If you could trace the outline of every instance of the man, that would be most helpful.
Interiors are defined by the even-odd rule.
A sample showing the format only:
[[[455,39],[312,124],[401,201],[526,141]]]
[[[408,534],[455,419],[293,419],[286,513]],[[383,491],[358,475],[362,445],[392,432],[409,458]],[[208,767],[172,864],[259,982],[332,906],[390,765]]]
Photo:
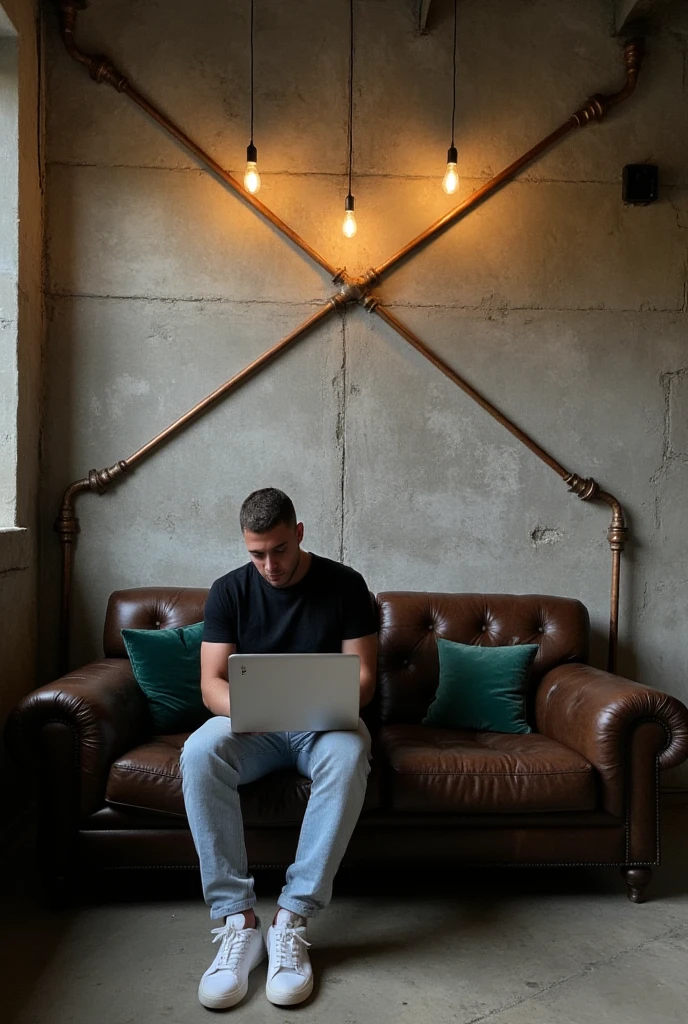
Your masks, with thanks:
[[[251,562],[215,581],[207,598],[201,658],[201,684],[204,703],[214,715],[184,743],[181,762],[186,809],[200,863],[203,888],[211,918],[221,924],[212,931],[220,949],[199,984],[199,999],[207,1008],[222,1009],[237,1005],[247,992],[249,972],[266,956],[261,927],[253,909],[255,902],[253,879],[248,873],[238,786],[288,766],[311,779],[311,791],[294,863],[288,870],[276,914],[267,936],[268,970],[266,995],[276,1005],[295,1005],[312,993],[313,975],[307,952],[306,923],[330,901],[333,880],[363,805],[369,767],[370,735],[361,721],[357,732],[238,734],[232,732],[227,664],[232,653],[352,653],[360,656],[360,702],[363,707],[374,696],[377,644],[375,617],[365,580],[354,570],[301,549],[304,531],[289,497],[275,488],[253,491],[242,505],[239,521]]]

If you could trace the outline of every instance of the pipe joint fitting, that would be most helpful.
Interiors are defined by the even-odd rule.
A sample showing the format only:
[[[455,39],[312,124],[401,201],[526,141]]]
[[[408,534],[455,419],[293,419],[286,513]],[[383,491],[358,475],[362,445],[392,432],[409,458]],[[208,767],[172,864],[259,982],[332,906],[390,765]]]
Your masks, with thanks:
[[[98,471],[94,469],[89,471],[88,478],[89,489],[95,493],[102,494],[120,476],[127,470],[128,466],[125,460],[121,460],[112,466]]]
[[[588,501],[594,499],[599,494],[599,486],[595,480],[591,478],[581,478],[578,474],[572,473],[564,477],[564,482],[568,485],[569,491],[575,494],[583,501]]]
[[[349,277],[345,268],[337,271],[332,281],[339,286],[338,292],[330,300],[335,309],[340,309],[347,305],[355,303],[365,303],[370,287],[379,280],[376,272],[372,267],[359,277]]]
[[[607,538],[612,551],[624,551],[629,534],[629,531],[627,526],[612,522],[607,533]]]
[[[110,60],[103,56],[97,56],[89,59],[88,65],[89,75],[97,84],[101,84],[105,83],[111,85],[117,92],[122,92],[128,87],[128,80],[115,67]]]
[[[582,127],[591,122],[600,122],[604,117],[607,112],[609,105],[608,99],[602,95],[596,94],[588,99],[581,109],[575,112],[572,116],[576,122],[578,127]]]

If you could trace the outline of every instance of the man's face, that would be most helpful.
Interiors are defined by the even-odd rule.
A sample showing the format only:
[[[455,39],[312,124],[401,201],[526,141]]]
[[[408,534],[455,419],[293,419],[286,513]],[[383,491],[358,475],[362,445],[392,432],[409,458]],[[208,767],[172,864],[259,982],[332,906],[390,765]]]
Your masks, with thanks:
[[[298,568],[300,559],[300,544],[303,538],[303,524],[299,523],[294,527],[284,524],[279,524],[266,533],[256,533],[246,530],[243,534],[247,549],[253,563],[259,572],[270,585],[277,588],[288,586]]]

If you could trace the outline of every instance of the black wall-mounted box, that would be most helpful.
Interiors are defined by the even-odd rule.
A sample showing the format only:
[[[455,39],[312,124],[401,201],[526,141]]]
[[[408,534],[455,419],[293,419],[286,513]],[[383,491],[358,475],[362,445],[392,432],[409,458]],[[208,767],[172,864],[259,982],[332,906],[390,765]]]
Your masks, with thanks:
[[[622,198],[625,203],[636,205],[646,205],[658,200],[658,165],[646,164],[631,164],[623,167],[622,190]]]

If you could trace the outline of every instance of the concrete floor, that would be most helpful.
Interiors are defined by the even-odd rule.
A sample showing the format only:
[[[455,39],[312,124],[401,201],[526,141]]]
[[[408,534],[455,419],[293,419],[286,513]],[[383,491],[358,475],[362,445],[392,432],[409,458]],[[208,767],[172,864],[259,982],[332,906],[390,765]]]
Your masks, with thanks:
[[[247,1001],[228,1013],[243,1024],[293,1021],[296,1011],[301,1024],[396,1024],[403,1021],[454,1024],[684,1024],[688,1016],[688,806],[672,805],[665,813],[664,862],[651,886],[651,901],[638,907],[627,901],[616,870],[486,872],[471,876],[428,868],[412,876],[341,876],[332,908],[311,925],[312,954],[318,985],[309,1003],[294,1011],[268,1005],[263,992],[265,967],[256,969]],[[2,967],[2,1019],[5,1024],[182,1024],[210,1019],[196,999],[197,980],[214,955],[206,909],[199,897],[197,878],[189,876],[134,883],[123,878],[84,895],[80,907],[50,912],[37,906],[19,872],[7,893],[0,951]],[[259,911],[266,923],[272,915],[278,879],[262,877]]]

